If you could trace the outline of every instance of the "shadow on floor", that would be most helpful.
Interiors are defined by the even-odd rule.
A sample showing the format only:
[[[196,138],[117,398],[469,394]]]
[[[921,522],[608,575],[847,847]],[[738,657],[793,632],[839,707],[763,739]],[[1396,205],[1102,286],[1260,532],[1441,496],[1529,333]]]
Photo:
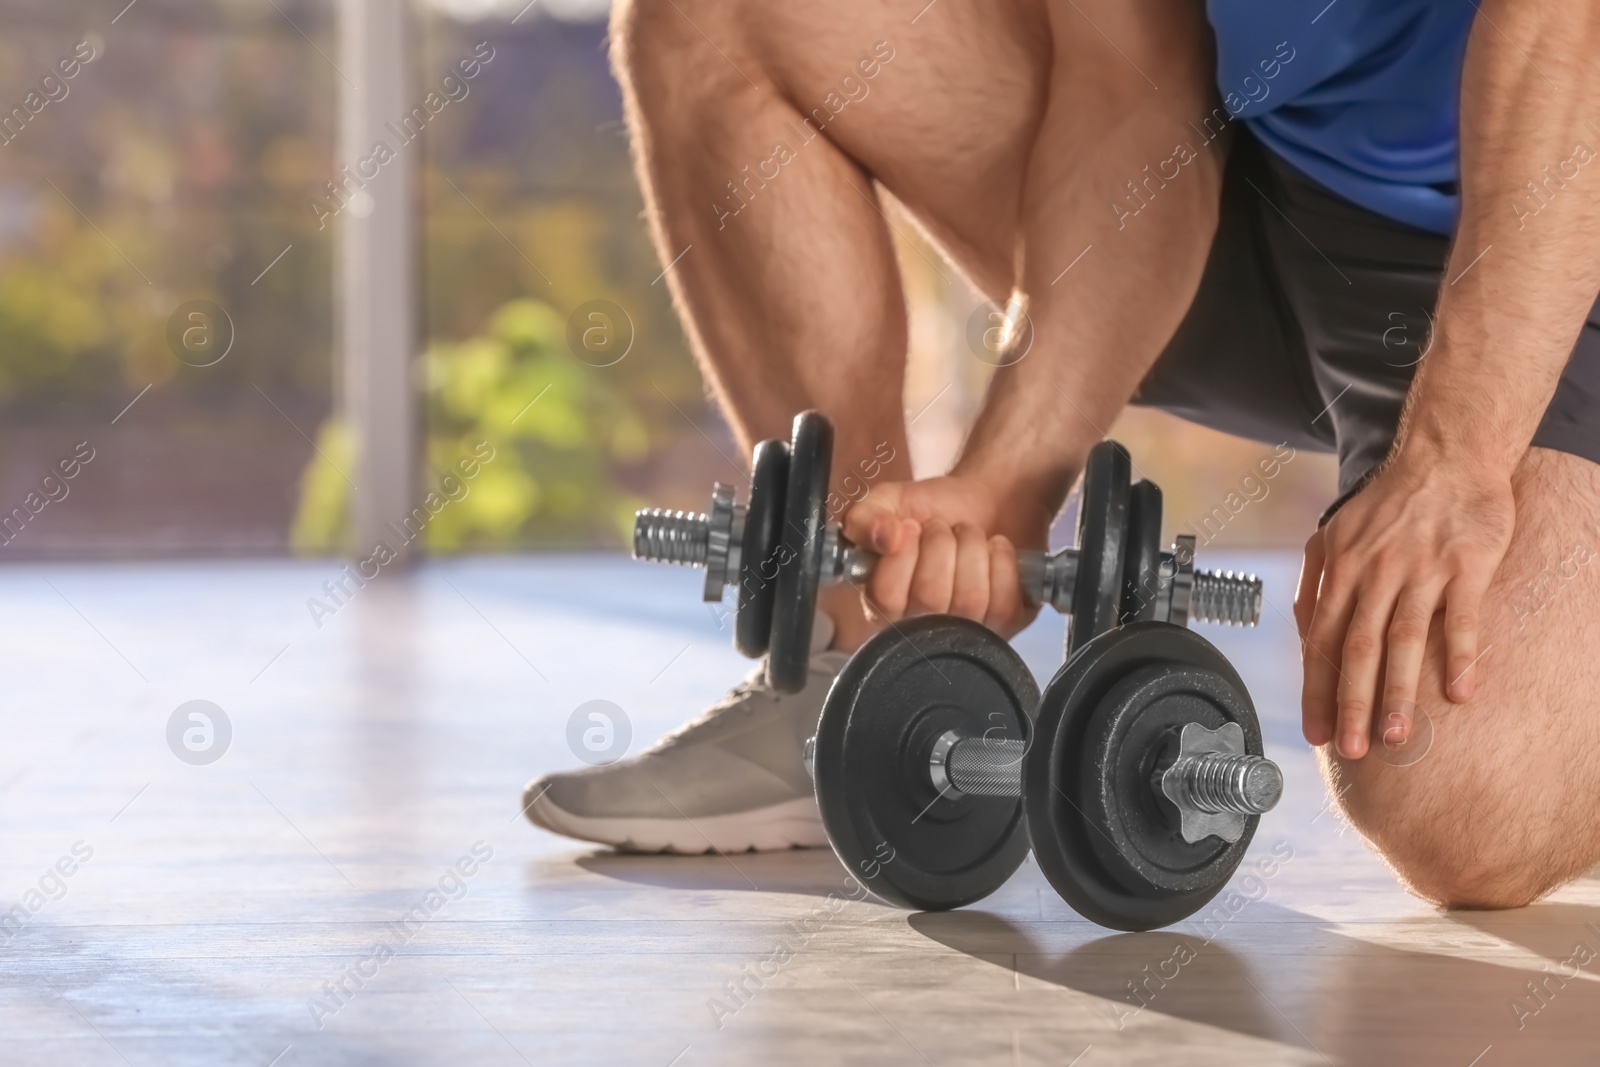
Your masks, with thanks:
[[[1495,1067],[1502,1064],[1593,1063],[1600,1033],[1600,908],[1550,904],[1481,919],[1477,916],[1426,917],[1404,922],[1336,926],[1260,901],[1213,941],[1181,929],[1105,936],[1085,943],[1055,922],[1019,924],[979,911],[915,914],[909,920],[912,929],[941,944],[1032,978],[1103,998],[1107,1030],[1138,1042],[1140,1029],[1167,1016],[1305,1049],[1336,1063],[1433,1063]],[[1517,945],[1550,960],[1542,972],[1534,961],[1492,963],[1445,954],[1461,946],[1463,924],[1500,942],[1477,938],[1470,951],[1508,954]],[[1584,976],[1572,977],[1571,966],[1561,969],[1579,939],[1596,953]],[[1434,951],[1397,948],[1395,942],[1427,943]]]
[[[635,884],[682,890],[711,890],[801,894],[824,897],[830,893],[860,896],[860,889],[830,849],[791,849],[779,852],[757,852],[687,856],[652,854],[635,854],[598,850],[577,857],[576,865],[591,873]]]

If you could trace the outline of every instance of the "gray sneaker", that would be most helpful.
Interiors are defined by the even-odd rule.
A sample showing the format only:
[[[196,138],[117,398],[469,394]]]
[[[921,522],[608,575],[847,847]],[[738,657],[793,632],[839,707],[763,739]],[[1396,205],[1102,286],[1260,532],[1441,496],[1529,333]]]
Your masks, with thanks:
[[[734,852],[828,845],[803,757],[804,742],[814,734],[828,688],[848,657],[843,652],[823,651],[812,655],[807,686],[798,694],[779,694],[767,684],[764,666],[758,666],[722,700],[639,755],[609,765],[547,775],[530,782],[523,793],[523,809],[532,823],[555,833],[631,851],[681,853]]]

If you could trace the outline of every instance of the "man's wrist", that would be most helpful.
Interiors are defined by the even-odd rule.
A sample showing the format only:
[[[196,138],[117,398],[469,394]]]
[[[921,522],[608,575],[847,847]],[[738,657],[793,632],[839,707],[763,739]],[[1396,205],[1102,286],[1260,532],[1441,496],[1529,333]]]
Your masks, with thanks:
[[[1019,462],[1015,457],[1024,450],[997,454],[989,450],[964,451],[950,471],[950,475],[984,487],[995,501],[997,510],[1008,517],[1011,531],[1046,530],[1061,507],[1082,465],[1082,459],[1065,458],[1063,462],[1044,464]]]
[[[1439,467],[1463,470],[1480,477],[1509,478],[1526,450],[1528,442],[1517,429],[1503,425],[1488,402],[1456,387],[1448,387],[1453,396],[1417,396],[1405,420],[1405,428],[1393,452],[1393,462],[1422,470]]]

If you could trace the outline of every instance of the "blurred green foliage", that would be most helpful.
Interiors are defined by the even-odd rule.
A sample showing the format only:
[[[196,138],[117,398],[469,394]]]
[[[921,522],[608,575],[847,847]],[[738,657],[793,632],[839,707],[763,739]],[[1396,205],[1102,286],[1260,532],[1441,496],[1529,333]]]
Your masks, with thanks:
[[[496,312],[485,334],[456,344],[435,344],[426,355],[430,410],[429,468],[445,471],[460,454],[485,439],[497,448],[497,459],[486,466],[458,514],[447,510],[437,528],[430,528],[430,548],[447,549],[502,543],[520,533],[536,541],[578,543],[611,542],[628,529],[637,500],[618,486],[613,471],[616,465],[636,463],[648,454],[650,439],[642,412],[603,376],[592,374],[567,353],[565,318],[543,302],[517,299]]]
[[[613,467],[641,461],[651,446],[643,412],[603,376],[595,375],[567,352],[565,318],[541,300],[516,299],[500,307],[481,334],[459,342],[437,341],[425,352],[429,435],[426,443],[428,475],[419,497],[485,441],[496,453],[468,483],[468,495],[442,509],[425,529],[424,544],[432,552],[495,548],[527,541],[574,544],[611,543],[626,535],[639,501],[616,483]],[[339,472],[354,457],[344,423],[332,419],[323,429],[319,446],[323,455],[309,464],[292,538],[297,551],[322,551],[348,546],[347,516],[350,486]]]

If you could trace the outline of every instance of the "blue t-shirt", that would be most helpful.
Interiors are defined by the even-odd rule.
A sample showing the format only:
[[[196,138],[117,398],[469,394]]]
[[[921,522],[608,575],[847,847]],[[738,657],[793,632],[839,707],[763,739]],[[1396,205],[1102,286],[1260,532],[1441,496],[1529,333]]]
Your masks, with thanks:
[[[1468,0],[1207,0],[1208,16],[1217,38],[1219,88],[1227,111],[1244,119],[1260,141],[1301,171],[1355,203],[1393,219],[1442,234],[1453,233],[1459,209],[1459,95],[1466,42],[1476,9]]]

